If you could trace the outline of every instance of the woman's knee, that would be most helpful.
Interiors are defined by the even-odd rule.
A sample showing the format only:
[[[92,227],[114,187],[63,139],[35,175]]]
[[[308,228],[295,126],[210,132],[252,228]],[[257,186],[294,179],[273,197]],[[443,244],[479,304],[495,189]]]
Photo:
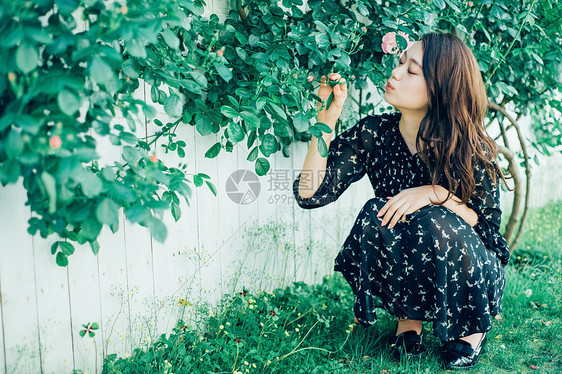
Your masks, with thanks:
[[[379,197],[375,197],[368,200],[364,205],[357,217],[358,221],[362,222],[363,226],[374,228],[376,227],[381,228],[382,218],[377,216],[378,213],[386,203],[386,199]]]
[[[366,215],[370,215],[374,214],[375,218],[380,209],[385,205],[386,201],[387,200],[381,197],[374,197],[370,199],[364,204],[364,205],[360,213],[361,214]]]
[[[446,235],[448,239],[455,240],[458,238],[462,237],[461,230],[463,230],[463,220],[458,215],[442,205],[428,205],[419,209],[419,212],[412,217],[411,224],[415,227],[419,225],[426,232],[435,236],[441,236]]]

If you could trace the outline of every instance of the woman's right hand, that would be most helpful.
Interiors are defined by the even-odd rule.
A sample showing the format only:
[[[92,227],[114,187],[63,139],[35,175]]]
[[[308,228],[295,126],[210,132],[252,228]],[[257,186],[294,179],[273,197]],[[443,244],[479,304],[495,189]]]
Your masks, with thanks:
[[[344,103],[347,96],[347,88],[345,80],[337,73],[330,74],[330,79],[333,83],[339,81],[332,89],[331,85],[326,83],[326,76],[322,76],[320,87],[318,91],[318,95],[325,104],[318,103],[318,110],[324,105],[324,107],[318,114],[318,121],[325,123],[333,129],[334,131],[336,123],[342,112]],[[328,99],[331,93],[333,93],[333,100],[329,108],[326,109]]]

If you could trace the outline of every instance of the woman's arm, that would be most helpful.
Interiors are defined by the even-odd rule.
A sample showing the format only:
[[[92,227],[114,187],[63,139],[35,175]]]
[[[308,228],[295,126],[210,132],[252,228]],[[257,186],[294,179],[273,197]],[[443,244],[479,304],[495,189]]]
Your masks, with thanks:
[[[321,156],[318,150],[318,138],[313,136],[311,140],[301,173],[304,180],[310,181],[310,184],[303,183],[299,183],[298,193],[299,197],[306,199],[314,196],[316,192],[322,183],[324,177],[323,173],[326,169],[327,163],[327,158]],[[318,96],[326,101],[332,92],[334,97],[329,109],[324,109],[319,112],[317,118],[318,122],[324,123],[330,127],[332,131],[331,133],[322,133],[322,137],[328,150],[330,145],[332,136],[335,130],[337,120],[341,114],[345,100],[347,96],[347,87],[344,79],[340,85],[336,84],[333,88],[325,83],[327,78],[322,76],[322,82],[318,92]],[[330,80],[336,80],[340,78],[340,74],[331,74]],[[322,108],[322,104],[318,103],[318,108]]]
[[[460,204],[460,199],[456,196],[452,194],[449,198],[443,205],[458,215],[466,221],[471,227],[475,226],[478,220],[478,216],[476,212],[465,204]],[[443,187],[439,185],[435,185],[433,189],[434,195],[432,198],[433,201],[439,202],[444,200],[447,196],[448,190]]]
[[[387,197],[388,201],[377,213],[378,217],[384,216],[382,219],[382,226],[389,224],[389,228],[393,228],[399,220],[405,221],[405,216],[414,212],[421,208],[434,202],[440,202],[447,198],[448,191],[444,187],[437,185],[423,185],[423,186],[408,188],[403,190],[393,197]],[[452,195],[442,205],[455,213],[462,218],[472,227],[477,224],[479,217],[476,211],[472,209],[465,204],[460,204],[460,200],[456,195]]]

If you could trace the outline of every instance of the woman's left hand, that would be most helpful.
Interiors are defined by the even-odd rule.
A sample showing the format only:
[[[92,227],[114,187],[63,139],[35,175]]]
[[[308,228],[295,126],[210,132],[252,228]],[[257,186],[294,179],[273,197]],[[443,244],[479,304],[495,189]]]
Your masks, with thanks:
[[[399,220],[405,223],[406,215],[410,214],[427,205],[431,204],[430,198],[435,201],[436,196],[433,187],[429,185],[428,185],[405,189],[393,197],[387,197],[388,201],[381,209],[378,213],[377,217],[384,215],[382,225],[389,223],[389,228],[393,228]],[[437,189],[440,186],[436,186]]]

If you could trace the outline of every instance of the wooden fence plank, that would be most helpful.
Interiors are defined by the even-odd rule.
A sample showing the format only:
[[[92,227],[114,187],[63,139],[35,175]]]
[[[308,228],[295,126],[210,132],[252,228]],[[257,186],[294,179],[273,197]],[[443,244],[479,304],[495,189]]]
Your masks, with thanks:
[[[98,340],[98,356],[115,353],[122,357],[131,354],[131,346],[124,338],[131,333],[128,273],[125,245],[126,241],[126,232],[123,228],[124,222],[123,212],[119,211],[121,229],[115,235],[104,228],[98,240],[100,247],[97,260],[100,301],[100,309],[103,313],[100,325],[101,330],[99,334],[102,339]],[[100,350],[100,341],[104,347]]]
[[[70,373],[75,367],[74,349],[72,332],[76,326],[72,325],[70,300],[67,268],[58,266],[55,262],[55,256],[51,255],[50,248],[53,242],[58,239],[54,236],[44,239],[36,234],[33,238],[35,258],[34,259],[36,271],[38,310],[39,327],[44,373]]]
[[[103,353],[103,339],[100,329],[93,331],[96,335],[90,338],[88,334],[81,338],[80,331],[85,329],[82,325],[96,323],[103,329],[103,316],[101,312],[101,305],[99,284],[98,262],[89,245],[81,245],[75,244],[75,253],[69,257],[68,271],[72,326],[72,331],[74,346],[75,365],[77,369],[83,370],[92,373],[101,372]],[[113,235],[108,228],[104,226],[103,230],[105,235]]]
[[[0,249],[0,273],[2,288],[2,293],[0,301],[2,303],[3,335],[6,345],[7,371],[11,373],[18,372],[41,372],[38,336],[38,329],[35,278],[33,262],[33,251],[31,238],[27,232],[27,221],[30,217],[29,210],[24,207],[26,196],[20,183],[16,184],[4,187],[0,199],[0,206],[6,207],[10,214],[4,214],[0,215],[1,244]],[[11,206],[18,206],[22,209],[10,209]]]

